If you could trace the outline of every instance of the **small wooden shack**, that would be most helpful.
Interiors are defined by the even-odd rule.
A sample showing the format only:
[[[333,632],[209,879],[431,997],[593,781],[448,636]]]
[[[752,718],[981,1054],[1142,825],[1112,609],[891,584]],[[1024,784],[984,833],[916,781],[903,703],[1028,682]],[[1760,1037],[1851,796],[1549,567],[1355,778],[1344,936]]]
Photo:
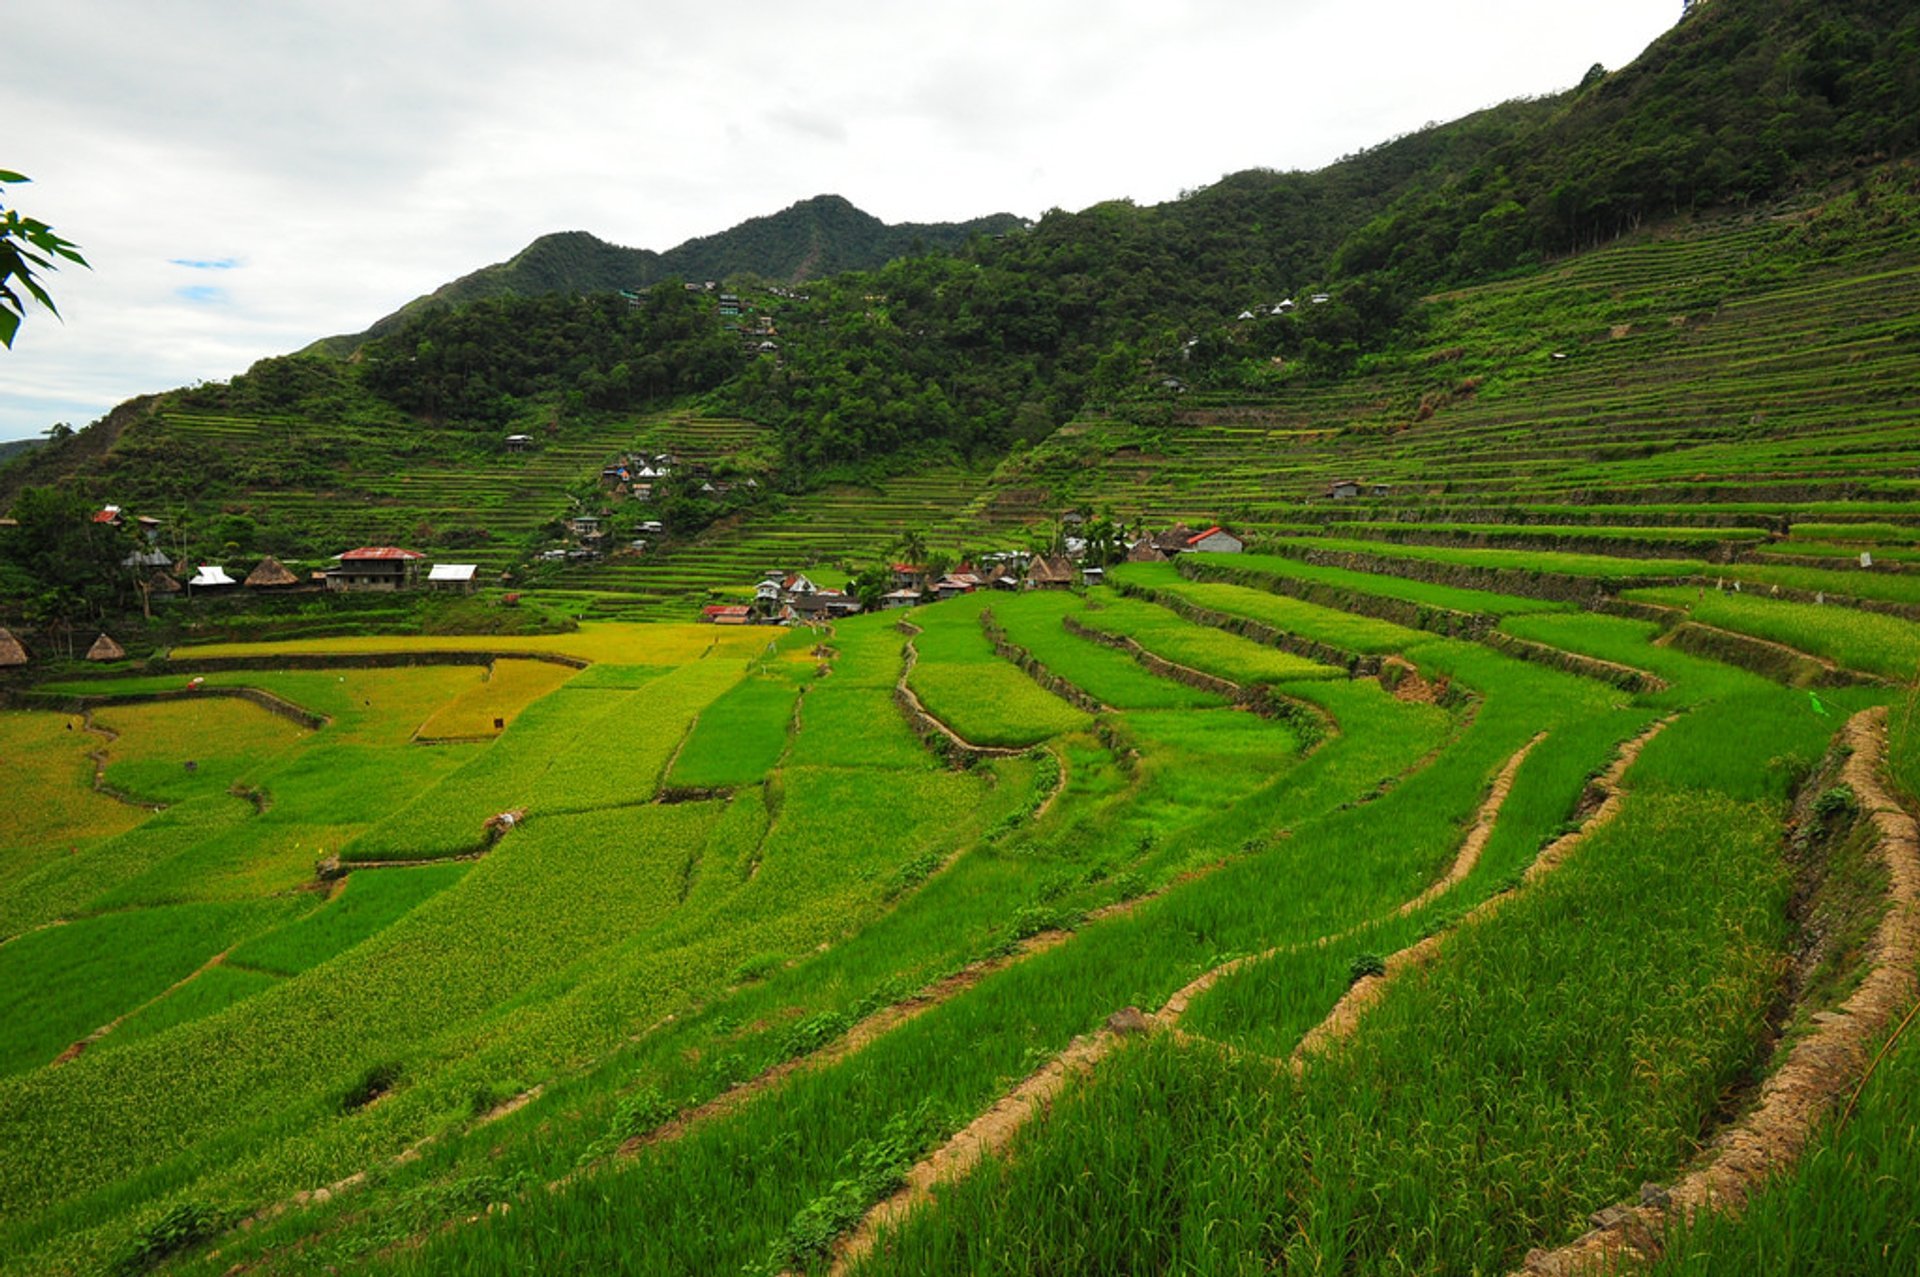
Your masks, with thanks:
[[[27,664],[29,659],[25,650],[16,637],[6,627],[0,627],[0,667],[18,666]]]
[[[125,660],[127,655],[123,647],[103,631],[86,653],[85,659],[89,661],[106,662]]]
[[[465,593],[472,593],[476,582],[477,564],[437,564],[430,569],[427,579],[428,588],[435,591]]]

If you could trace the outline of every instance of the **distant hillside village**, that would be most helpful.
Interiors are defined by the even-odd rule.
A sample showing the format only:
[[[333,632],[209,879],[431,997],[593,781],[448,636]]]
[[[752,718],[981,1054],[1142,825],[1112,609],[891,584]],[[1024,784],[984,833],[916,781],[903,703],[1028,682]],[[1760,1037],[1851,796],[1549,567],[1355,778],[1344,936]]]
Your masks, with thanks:
[[[265,555],[243,576],[236,577],[221,564],[170,554],[163,546],[164,521],[109,504],[92,513],[89,522],[98,532],[123,538],[109,543],[130,548],[113,562],[128,575],[144,609],[172,600],[263,595],[324,594],[346,592],[391,592],[416,589],[467,594],[476,589],[479,567],[470,563],[430,563],[428,554],[396,546],[361,546],[331,557],[328,567],[303,573],[294,571],[272,555]],[[29,655],[15,634],[0,628],[0,668],[28,664]],[[84,656],[91,661],[123,660],[127,653],[104,631]],[[0,519],[0,530],[19,527],[14,519]],[[100,575],[117,575],[100,564]]]
[[[857,589],[855,581],[840,589],[824,588],[803,572],[771,571],[756,585],[751,604],[712,604],[703,608],[703,620],[718,625],[779,624],[814,624],[856,614],[873,607],[882,610],[907,608],[980,591],[1060,590],[1104,584],[1105,565],[1093,562],[1087,540],[1068,532],[1058,553],[1036,554],[1015,551],[987,554],[938,574],[917,563],[893,563],[886,566],[884,592]],[[1163,562],[1187,552],[1238,553],[1245,550],[1245,540],[1218,524],[1196,531],[1181,523],[1166,531],[1125,544],[1121,562]],[[1063,528],[1079,525],[1080,515],[1063,516]]]
[[[1095,528],[1077,511],[1063,514],[1051,552],[1008,551],[976,555],[951,566],[909,538],[901,544],[911,559],[868,568],[836,589],[799,570],[769,570],[751,589],[751,601],[713,603],[701,609],[701,620],[718,625],[809,625],[870,611],[906,608],[982,590],[1060,590],[1103,584],[1107,565],[1117,562],[1160,562],[1188,552],[1239,553],[1245,540],[1219,524],[1196,530],[1182,523],[1156,534],[1125,539],[1104,519]],[[223,563],[167,551],[166,521],[111,505],[73,509],[65,525],[89,531],[92,579],[129,581],[143,611],[174,601],[418,591],[471,595],[482,583],[480,567],[472,562],[438,562],[422,551],[395,545],[357,545],[328,558],[324,567],[296,570],[267,553],[242,572],[229,553]],[[626,454],[600,472],[601,491],[646,506],[668,478],[711,499],[761,487],[756,477],[718,478],[704,465],[683,466],[671,453]],[[557,523],[569,544],[539,552],[535,561],[599,558],[609,552],[610,530],[605,515],[579,514]],[[0,668],[28,664],[30,654],[15,634],[0,629]],[[648,517],[630,526],[641,533],[611,553],[644,554],[662,522]],[[89,661],[125,660],[123,647],[103,631],[84,655]],[[68,636],[69,656],[78,652],[73,616],[53,627]],[[21,527],[14,519],[0,519],[0,531]],[[501,601],[515,605],[520,596],[509,592]],[[500,573],[500,585],[510,584],[511,573]]]

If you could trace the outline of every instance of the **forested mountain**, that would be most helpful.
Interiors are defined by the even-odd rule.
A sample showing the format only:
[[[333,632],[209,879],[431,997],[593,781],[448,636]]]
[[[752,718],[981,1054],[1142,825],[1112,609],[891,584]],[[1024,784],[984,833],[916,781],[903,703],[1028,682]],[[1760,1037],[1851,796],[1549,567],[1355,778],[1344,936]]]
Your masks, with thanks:
[[[1895,0],[1702,0],[1628,68],[1591,70],[1578,87],[1552,97],[1513,101],[1385,143],[1313,173],[1249,170],[1155,207],[1113,200],[1076,212],[1050,211],[1029,227],[1006,215],[958,225],[890,227],[829,196],[659,254],[615,248],[582,233],[544,237],[508,263],[478,271],[380,323],[350,363],[313,353],[263,362],[233,382],[160,397],[142,413],[124,412],[0,475],[0,499],[25,484],[84,472],[95,487],[130,499],[174,471],[286,486],[325,466],[346,422],[373,422],[417,456],[484,449],[506,426],[562,432],[681,402],[771,426],[787,488],[808,488],[856,466],[871,473],[932,452],[986,461],[1088,410],[1156,414],[1182,388],[1256,397],[1344,376],[1370,354],[1418,340],[1424,294],[1530,268],[1664,219],[1740,215],[1912,153],[1920,139],[1920,11]],[[215,458],[195,459],[204,442],[170,437],[161,418],[167,408],[272,416],[276,427]],[[722,314],[712,294],[682,290],[677,279],[731,280],[752,314]],[[255,465],[244,452],[270,439],[287,461]],[[752,286],[806,277],[804,298]],[[646,291],[629,303],[612,289]]]
[[[668,277],[705,281],[745,274],[778,283],[793,283],[845,270],[875,267],[899,255],[956,247],[974,235],[1001,233],[1022,224],[1013,214],[1001,213],[957,223],[888,225],[836,195],[822,195],[795,204],[776,214],[754,218],[726,231],[693,239],[664,252],[613,245],[583,230],[542,235],[508,261],[487,266],[455,280],[374,323],[366,333],[325,339],[322,348],[346,355],[368,336],[384,335],[425,310],[494,297],[603,292],[643,288]]]

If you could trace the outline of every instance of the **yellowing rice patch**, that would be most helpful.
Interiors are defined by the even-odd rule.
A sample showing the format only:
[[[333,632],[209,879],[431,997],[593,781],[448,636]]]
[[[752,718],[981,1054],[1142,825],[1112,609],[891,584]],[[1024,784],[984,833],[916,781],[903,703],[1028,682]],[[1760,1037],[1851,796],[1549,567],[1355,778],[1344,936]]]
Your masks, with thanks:
[[[417,735],[423,740],[491,738],[501,731],[528,705],[562,685],[577,672],[568,667],[535,660],[500,660],[491,667],[491,675],[437,710],[421,726]]]
[[[78,716],[30,711],[0,711],[0,776],[5,776],[5,796],[0,801],[0,880],[4,880],[55,854],[63,854],[79,843],[124,832],[143,821],[149,813],[93,791],[93,763],[87,754],[105,744],[105,738],[80,730]]]
[[[187,645],[173,649],[172,655],[179,658],[252,657],[298,654],[470,651],[555,653],[601,664],[675,665],[707,656],[751,656],[765,647],[766,633],[750,627],[722,628],[697,624],[639,624],[615,622],[584,623],[577,632],[551,635],[367,636],[290,640],[263,643]]]

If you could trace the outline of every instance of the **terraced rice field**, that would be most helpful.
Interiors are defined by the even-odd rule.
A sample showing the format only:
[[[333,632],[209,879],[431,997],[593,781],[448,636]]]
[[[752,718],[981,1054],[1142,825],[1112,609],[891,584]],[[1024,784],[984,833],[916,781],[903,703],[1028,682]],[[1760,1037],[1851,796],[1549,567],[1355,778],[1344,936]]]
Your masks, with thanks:
[[[914,528],[947,548],[981,547],[1082,503],[1151,522],[1229,518],[1260,551],[1116,568],[1110,589],[967,597],[802,634],[604,620],[542,638],[305,640],[176,650],[238,662],[185,701],[178,676],[75,681],[0,712],[0,751],[17,804],[0,831],[0,1272],[394,1273],[1571,1272],[1593,1255],[1639,1256],[1653,1272],[1912,1272],[1920,1035],[1901,1031],[1915,1002],[1920,598],[1910,584],[1920,373],[1900,227],[1828,253],[1813,221],[1728,220],[1571,258],[1536,277],[1433,299],[1431,347],[1253,401],[1182,401],[1168,426],[1085,420],[985,476],[956,467],[802,498],[646,562],[582,570],[565,584],[598,613],[677,614],[772,567],[858,566]],[[1389,483],[1388,494],[1335,502],[1319,495],[1337,476]],[[428,664],[365,670],[354,658],[396,650]],[[707,423],[714,450],[756,445]]]
[[[1860,940],[1887,885],[1863,801],[1823,759],[1852,714],[1893,703],[1888,776],[1919,777],[1908,692],[1874,681],[1802,691],[1773,680],[1737,645],[1708,654],[1664,642],[1690,595],[1696,617],[1865,675],[1920,627],[1905,618],[1688,585],[1637,593],[1640,559],[1566,555],[1531,577],[1494,549],[1374,543],[1373,572],[1300,559],[1284,553],[1124,568],[1113,591],[970,598],[839,624],[829,636],[610,623],[536,640],[335,640],[201,650],[256,663],[208,679],[268,691],[322,722],[304,727],[243,699],[136,703],[179,679],[86,680],[48,695],[114,691],[130,703],[96,707],[103,775],[161,812],[95,795],[56,710],[0,713],[63,832],[18,836],[0,885],[6,1055],[0,1062],[0,1250],[7,1272],[82,1271],[179,1239],[170,1271],[299,1271],[314,1261],[378,1271],[1237,1271],[1246,1263],[1502,1272],[1584,1233],[1587,1215],[1697,1166],[1702,1135],[1745,1119],[1754,1079],[1855,985],[1877,951]],[[486,666],[277,671],[280,655],[494,649]],[[1837,1139],[1865,1141],[1902,1120],[1902,1050]],[[1786,1164],[1756,1228],[1848,1187]],[[1488,588],[1501,580],[1574,585],[1561,600]],[[1676,1259],[1746,1241],[1676,1233]],[[1912,1245],[1897,1211],[1875,1224],[1886,1246]],[[555,653],[588,667],[513,659],[513,650]],[[1856,620],[1887,633],[1849,646]]]

